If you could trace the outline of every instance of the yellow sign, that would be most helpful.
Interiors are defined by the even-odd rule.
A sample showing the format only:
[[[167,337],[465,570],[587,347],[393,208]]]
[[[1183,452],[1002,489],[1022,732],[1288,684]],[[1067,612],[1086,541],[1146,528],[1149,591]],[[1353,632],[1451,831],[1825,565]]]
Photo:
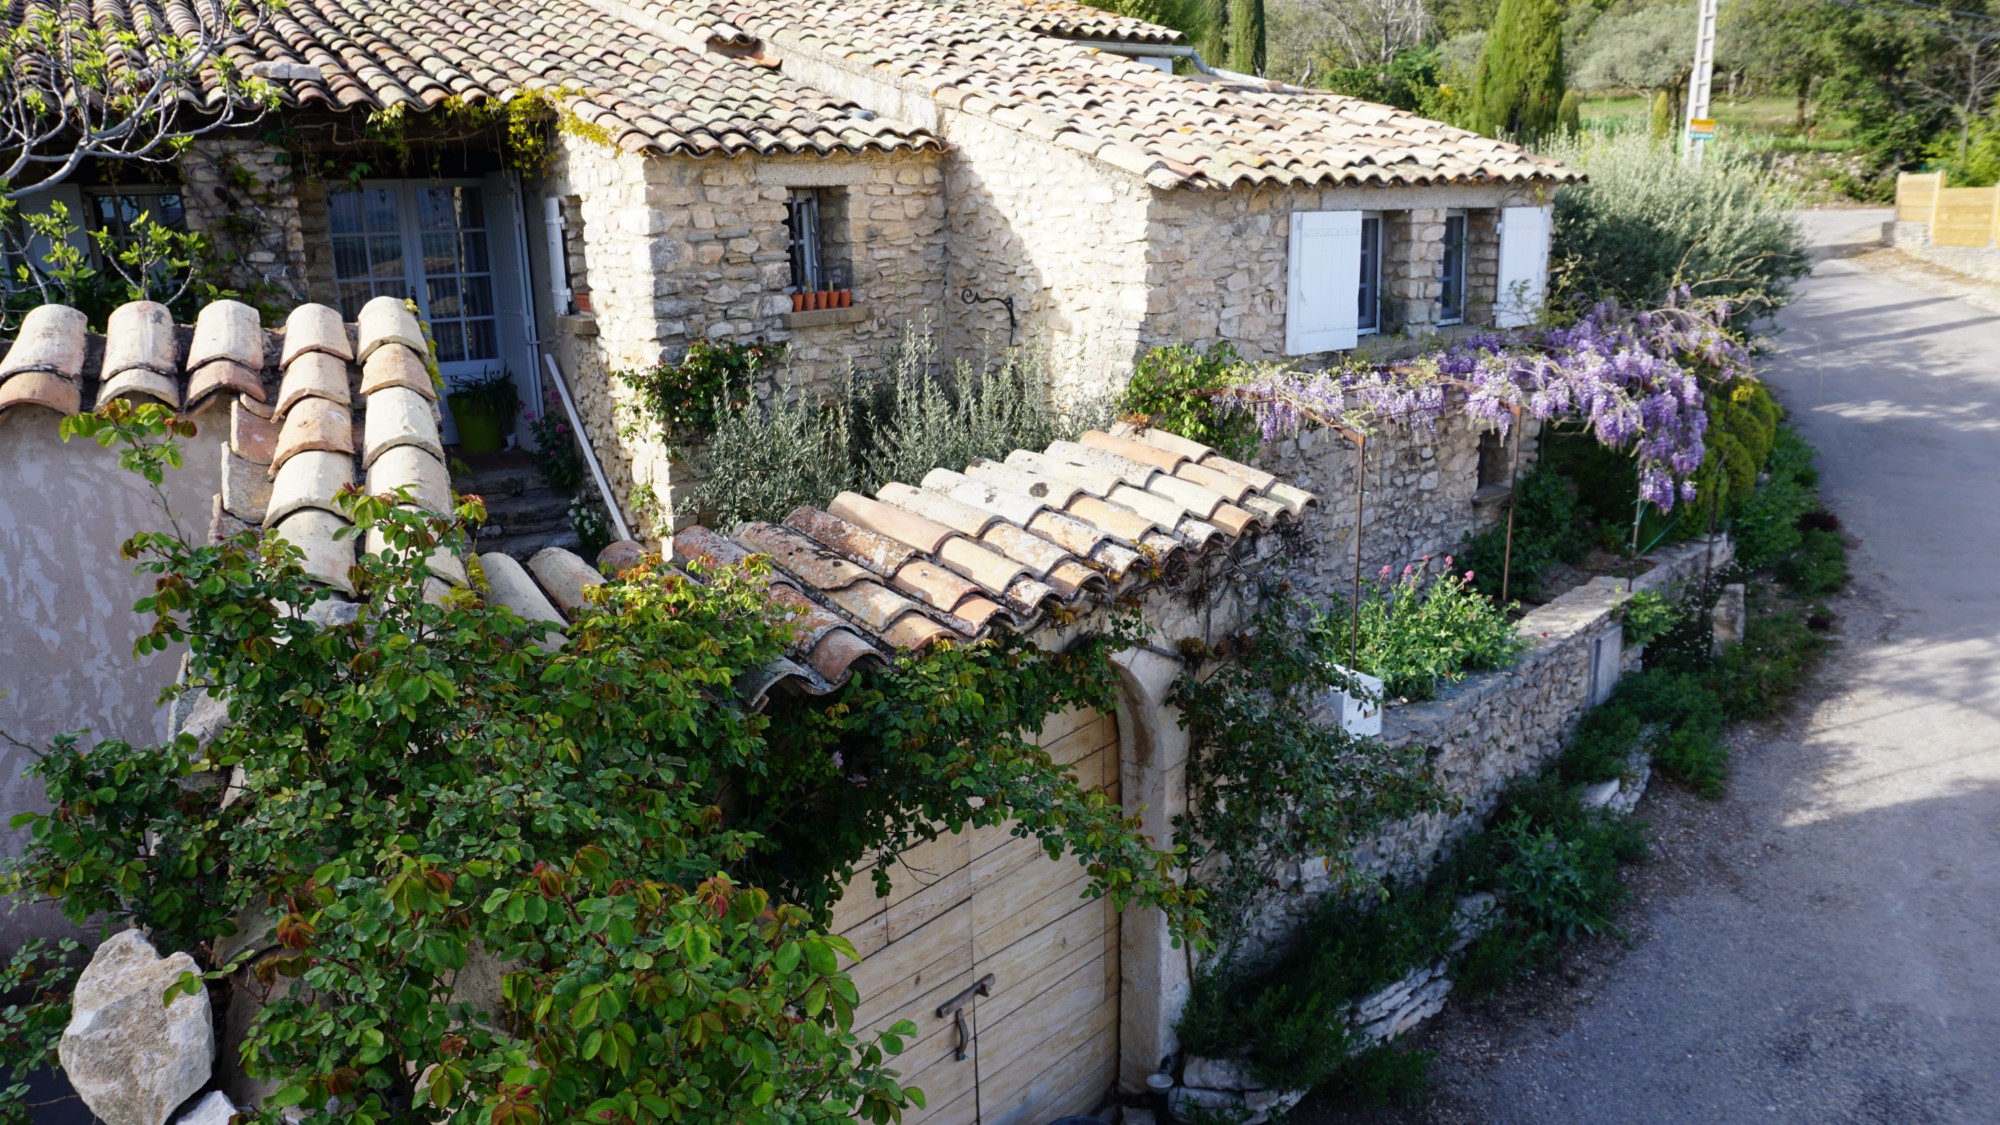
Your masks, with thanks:
[[[1712,139],[1716,132],[1716,121],[1712,119],[1690,119],[1688,123],[1688,135],[1694,139]]]

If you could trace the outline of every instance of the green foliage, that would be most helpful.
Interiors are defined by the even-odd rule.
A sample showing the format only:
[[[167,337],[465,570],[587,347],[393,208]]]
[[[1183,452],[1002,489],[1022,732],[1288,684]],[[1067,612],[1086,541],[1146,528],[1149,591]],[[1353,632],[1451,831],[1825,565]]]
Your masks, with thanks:
[[[1359,688],[1327,658],[1312,607],[1291,598],[1274,598],[1260,613],[1250,633],[1233,644],[1211,670],[1192,668],[1175,684],[1171,698],[1190,737],[1187,811],[1175,817],[1176,838],[1188,843],[1188,864],[1208,891],[1216,941],[1226,957],[1236,949],[1255,910],[1269,894],[1296,895],[1304,890],[1299,866],[1323,859],[1335,886],[1351,879],[1351,848],[1388,821],[1448,806],[1419,748],[1393,749],[1351,736],[1339,725],[1309,718],[1320,695],[1333,686],[1356,692]]]
[[[1571,84],[1587,91],[1618,89],[1659,91],[1654,100],[1655,123],[1661,102],[1667,106],[1667,137],[1676,132],[1678,103],[1672,95],[1685,87],[1691,70],[1695,25],[1695,9],[1676,4],[1617,4],[1591,20],[1571,56]]]
[[[1649,118],[1649,137],[1655,145],[1663,145],[1674,140],[1675,125],[1671,98],[1666,90],[1660,90],[1654,96],[1651,103]]]
[[[1930,147],[1931,170],[1944,172],[1950,185],[1956,187],[1990,186],[2000,182],[2000,105],[1969,124],[1962,134],[1950,133],[1940,136]]]
[[[1643,646],[1668,631],[1679,617],[1679,607],[1658,592],[1651,590],[1639,590],[1624,600],[1620,610],[1623,629],[1623,643],[1629,646]]]
[[[1430,1068],[1436,1057],[1436,1051],[1402,1048],[1385,1042],[1351,1054],[1335,1071],[1322,1088],[1345,1103],[1377,1108],[1426,1104],[1430,1099]]]
[[[1390,698],[1430,699],[1441,685],[1469,672],[1507,667],[1524,647],[1505,611],[1470,585],[1472,576],[1454,571],[1455,559],[1446,556],[1439,571],[1432,574],[1428,558],[1394,576],[1386,565],[1365,590],[1358,617],[1359,647],[1355,653],[1355,622],[1342,604],[1314,616],[1310,631],[1321,658],[1329,663],[1343,663],[1381,679]]]
[[[1479,57],[1470,106],[1470,118],[1477,130],[1492,136],[1506,136],[1530,142],[1555,133],[1564,89],[1562,47],[1563,8],[1557,0],[1501,0],[1492,30]]]
[[[1740,316],[1755,319],[1786,303],[1791,284],[1808,269],[1805,238],[1790,201],[1772,187],[1769,177],[1755,161],[1718,149],[1696,167],[1681,160],[1675,147],[1630,134],[1549,140],[1542,151],[1588,174],[1588,183],[1566,185],[1555,194],[1552,264],[1555,292],[1583,305],[1609,297],[1633,308],[1655,308],[1684,286],[1697,297],[1726,297]]]
[[[1353,1054],[1354,1038],[1345,1018],[1347,1005],[1403,977],[1414,966],[1430,964],[1446,955],[1458,935],[1452,921],[1458,891],[1446,882],[1407,887],[1385,886],[1378,895],[1327,895],[1308,910],[1287,953],[1260,972],[1210,964],[1195,978],[1189,1002],[1176,1029],[1186,1051],[1202,1057],[1230,1058],[1247,1047],[1254,1075],[1273,1089],[1298,1089],[1318,1086],[1336,1077]]]
[[[1250,412],[1225,410],[1213,392],[1232,383],[1242,362],[1232,345],[1225,341],[1212,344],[1204,353],[1184,344],[1153,348],[1139,359],[1118,406],[1123,413],[1143,419],[1145,424],[1211,446],[1232,459],[1247,461],[1255,454],[1258,443],[1256,423]]]
[[[460,377],[449,384],[447,397],[454,410],[467,410],[503,420],[503,426],[510,423],[520,411],[519,394],[511,374],[504,371],[491,371],[479,375]]]
[[[1017,448],[1038,448],[1109,421],[1109,403],[1088,398],[1057,404],[1050,398],[1044,354],[1033,350],[1009,350],[994,365],[941,359],[929,334],[911,330],[902,337],[886,371],[847,377],[823,397],[801,390],[787,394],[765,389],[730,402],[721,412],[702,462],[703,476],[694,498],[695,507],[722,526],[753,519],[781,520],[800,504],[823,505],[844,489],[871,495],[887,481],[916,482],[935,467],[961,468],[980,458],[999,458]]]
[[[34,1107],[28,1101],[28,1079],[34,1072],[56,1066],[56,1047],[71,1015],[69,997],[78,969],[81,946],[68,937],[55,942],[37,938],[21,944],[0,968],[0,1060],[0,1125],[31,1125]]]
[[[1803,521],[1818,507],[1817,491],[1818,473],[1812,464],[1813,450],[1790,428],[1780,426],[1774,432],[1767,480],[1744,500],[1731,521],[1731,532],[1736,542],[1738,563],[1753,571],[1776,564],[1804,545]]]
[[[586,474],[586,468],[577,437],[570,425],[560,395],[555,388],[551,387],[545,393],[541,412],[527,424],[535,444],[526,451],[544,481],[552,487],[567,491],[581,486]]]
[[[642,371],[617,370],[613,376],[638,392],[637,413],[647,424],[658,424],[669,441],[676,443],[698,443],[715,430],[724,415],[743,408],[745,398],[771,367],[783,360],[784,345],[743,344],[705,340],[692,341],[679,363],[662,362]]]
[[[698,582],[645,566],[596,588],[553,652],[540,646],[551,627],[484,603],[477,588],[427,598],[428,558],[484,516],[472,503],[450,520],[408,510],[405,496],[341,496],[357,536],[379,531],[387,544],[353,568],[358,614],[329,613],[328,593],[302,573],[297,548],[247,532],[214,545],[146,532],[125,547],[155,587],[135,608],[153,622],[134,647],[140,655],[185,645],[185,684],[226,698],[233,722],[205,749],[187,735],[161,748],[57,737],[33,766],[53,811],[26,815],[27,850],[7,866],[10,890],[48,895],[75,921],[101,916],[142,926],[166,947],[198,950],[243,926],[275,935],[276,949],[207,971],[212,987],[257,990],[267,1001],[247,1030],[242,1059],[251,1077],[277,1086],[263,1120],[295,1107],[307,1122],[772,1121],[891,1120],[921,1096],[901,1088],[887,1064],[911,1030],[906,1024],[864,1041],[850,1029],[857,993],[837,962],[855,951],[814,922],[860,856],[950,828],[1015,821],[1054,855],[1073,851],[1091,872],[1091,893],[1163,908],[1178,934],[1198,927],[1197,894],[1169,878],[1178,856],[1154,850],[1131,818],[1024,741],[1054,712],[1110,695],[1109,650],[1134,638],[1088,640],[1064,654],[1013,639],[948,648],[851,683],[839,695],[747,712],[732,685],[786,651],[796,632],[792,613],[770,602],[760,564],[698,572]],[[191,428],[158,406],[120,407],[65,420],[64,432],[122,446],[121,458],[156,484]],[[502,965],[501,996],[475,1001],[454,984],[478,956]],[[224,806],[219,780],[235,772],[236,797]],[[818,848],[831,814],[846,828]],[[56,1020],[53,998],[32,1019]],[[757,886],[789,887],[785,903]]]
[[[1566,89],[1559,105],[1557,116],[1557,128],[1561,135],[1573,137],[1579,135],[1582,130],[1580,95],[1574,89]]]
[[[1457,560],[1472,572],[1474,588],[1489,598],[1500,598],[1504,565],[1510,596],[1531,600],[1539,598],[1548,575],[1557,565],[1576,563],[1584,558],[1596,539],[1590,516],[1578,506],[1574,484],[1546,458],[1516,481],[1513,517],[1511,566],[1507,565],[1508,531],[1505,520],[1473,537],[1460,552]]]
[[[1433,45],[1404,48],[1398,51],[1386,66],[1360,66],[1318,71],[1313,80],[1321,87],[1368,101],[1395,106],[1437,120],[1456,123],[1464,114],[1463,93],[1453,88],[1440,47]]]
[[[1228,0],[1228,32],[1229,50],[1226,65],[1228,69],[1249,74],[1262,74],[1266,61],[1266,33],[1265,0]]]
[[[597,497],[593,488],[589,493],[576,498],[567,512],[572,531],[578,538],[580,552],[585,559],[595,559],[615,538],[604,504]]]
[[[92,328],[101,331],[113,309],[130,301],[149,300],[167,304],[182,320],[190,320],[201,305],[237,294],[212,284],[215,256],[207,236],[173,230],[155,221],[149,212],[142,212],[127,225],[131,238],[121,240],[105,229],[84,230],[60,200],[32,210],[0,196],[0,256],[7,260],[0,328],[11,326],[15,315],[43,303],[65,304],[84,312]],[[96,248],[95,258],[85,247],[86,243]]]
[[[1728,649],[1717,659],[1705,679],[1730,718],[1755,718],[1775,713],[1792,697],[1827,642],[1806,624],[1804,612],[1791,607],[1770,607],[1764,612],[1753,612],[1746,626],[1744,641]]]
[[[1802,532],[1802,541],[1798,549],[1780,560],[1777,567],[1778,578],[1802,594],[1813,596],[1831,595],[1845,586],[1849,577],[1845,545],[1838,532],[1813,528]]]

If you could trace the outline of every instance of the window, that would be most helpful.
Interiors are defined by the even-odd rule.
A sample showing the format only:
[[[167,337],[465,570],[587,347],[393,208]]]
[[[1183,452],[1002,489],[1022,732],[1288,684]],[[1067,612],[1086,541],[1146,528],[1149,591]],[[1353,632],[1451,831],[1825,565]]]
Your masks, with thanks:
[[[1462,322],[1465,316],[1467,269],[1467,216],[1463,213],[1447,214],[1445,222],[1444,257],[1442,265],[1439,316],[1439,324],[1454,324]]]
[[[404,183],[330,192],[328,200],[338,307],[350,321],[370,298],[383,294],[418,299],[422,315],[429,322],[440,364],[481,363],[500,359],[493,271],[490,258],[484,193],[476,186]]]
[[[787,220],[792,285],[795,290],[810,291],[828,288],[824,258],[820,193],[815,189],[792,189],[789,195]]]
[[[1381,324],[1381,309],[1380,290],[1383,222],[1380,214],[1364,214],[1361,225],[1357,331],[1360,335],[1379,331]]]
[[[175,231],[185,231],[186,225],[183,198],[178,190],[140,190],[131,191],[93,192],[86,197],[89,210],[88,221],[93,229],[103,231],[115,242],[122,244],[132,241],[135,236],[133,230],[143,216],[150,222]]]

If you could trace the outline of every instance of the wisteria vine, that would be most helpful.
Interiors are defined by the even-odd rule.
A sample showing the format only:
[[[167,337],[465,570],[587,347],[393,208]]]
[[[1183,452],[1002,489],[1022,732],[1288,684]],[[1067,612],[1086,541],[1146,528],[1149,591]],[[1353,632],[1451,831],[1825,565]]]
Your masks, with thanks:
[[[1566,416],[1586,423],[1602,445],[1634,451],[1641,496],[1664,510],[1696,496],[1692,478],[1704,460],[1707,419],[1702,373],[1717,382],[1749,375],[1749,353],[1726,330],[1730,309],[1724,302],[1695,302],[1682,295],[1666,308],[1633,313],[1610,301],[1597,305],[1573,324],[1506,335],[1491,333],[1469,337],[1438,354],[1394,364],[1358,364],[1310,373],[1272,363],[1248,369],[1242,381],[1216,391],[1224,409],[1251,411],[1266,440],[1297,433],[1302,426],[1337,424],[1365,432],[1386,421],[1433,431],[1457,395],[1463,412],[1506,435],[1517,412],[1539,420]]]

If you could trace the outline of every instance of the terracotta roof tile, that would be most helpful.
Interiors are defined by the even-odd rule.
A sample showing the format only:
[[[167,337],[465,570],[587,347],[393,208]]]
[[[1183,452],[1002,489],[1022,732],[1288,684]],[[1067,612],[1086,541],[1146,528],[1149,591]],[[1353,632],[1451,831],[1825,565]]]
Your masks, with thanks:
[[[316,67],[318,76],[273,81],[284,104],[308,108],[376,110],[397,106],[428,112],[453,98],[472,104],[510,101],[527,93],[548,94],[629,151],[694,154],[899,151],[943,147],[928,132],[862,111],[855,103],[817,91],[767,65],[704,49],[706,37],[731,46],[748,45],[752,37],[717,15],[689,21],[671,5],[550,0],[296,0],[273,9],[251,41],[229,52],[239,68],[269,62]],[[129,28],[134,0],[97,0],[98,19]],[[50,10],[50,0],[26,0],[31,10]]]
[[[941,103],[1092,155],[1161,189],[1557,181],[1576,178],[1567,168],[1521,148],[1386,106],[1243,76],[1166,74],[1145,62],[1062,40],[1100,36],[1083,15],[1045,18],[1036,0],[858,0],[804,5],[776,0],[658,0],[657,6],[715,13],[753,36],[820,51],[893,79],[920,85]],[[1103,26],[1102,38],[1143,39],[1141,26]]]

